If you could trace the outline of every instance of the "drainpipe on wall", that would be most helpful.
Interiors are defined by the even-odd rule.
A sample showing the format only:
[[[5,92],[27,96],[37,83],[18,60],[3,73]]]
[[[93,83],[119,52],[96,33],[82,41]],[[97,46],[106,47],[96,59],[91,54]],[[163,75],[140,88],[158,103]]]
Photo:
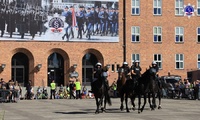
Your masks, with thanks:
[[[126,62],[126,0],[123,0],[123,19],[122,17],[123,23],[123,61]]]

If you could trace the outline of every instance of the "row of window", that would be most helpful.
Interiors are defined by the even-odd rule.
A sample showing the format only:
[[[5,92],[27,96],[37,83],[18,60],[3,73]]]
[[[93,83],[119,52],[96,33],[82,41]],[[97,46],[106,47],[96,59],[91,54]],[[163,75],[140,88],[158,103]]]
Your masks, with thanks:
[[[184,54],[175,54],[175,69],[184,69]],[[162,54],[154,54],[153,57],[153,61],[155,61],[158,65],[159,69],[162,69]],[[132,54],[132,62],[134,62],[136,60],[140,62],[140,54]],[[117,64],[116,67],[116,71],[115,69],[115,64],[112,64],[111,67],[111,71],[113,72],[115,71],[117,72],[120,66],[120,64]],[[200,54],[198,54],[197,57],[197,68],[200,69]],[[150,62],[149,64],[151,64]]]
[[[184,15],[183,8],[184,10],[184,0],[175,0],[175,15],[182,16]],[[162,15],[162,0],[153,0],[153,15]],[[132,5],[131,3],[132,7],[132,15],[140,15],[140,1],[142,0],[132,0]],[[197,15],[200,15],[200,0],[197,0]]]
[[[175,69],[184,69],[184,54],[175,54]],[[162,69],[162,54],[154,54],[153,57],[153,61],[157,62],[157,63],[159,67],[159,69]],[[132,54],[132,62],[134,62],[136,60],[140,61],[140,54]],[[200,69],[200,54],[198,54],[197,57],[197,68]]]
[[[154,27],[153,28],[153,42],[162,42],[162,27],[158,26]],[[184,42],[184,28],[182,27],[175,27],[175,42]],[[131,30],[132,36],[132,42],[140,42],[140,27],[136,26],[133,26]],[[200,42],[200,27],[197,27],[197,42]]]

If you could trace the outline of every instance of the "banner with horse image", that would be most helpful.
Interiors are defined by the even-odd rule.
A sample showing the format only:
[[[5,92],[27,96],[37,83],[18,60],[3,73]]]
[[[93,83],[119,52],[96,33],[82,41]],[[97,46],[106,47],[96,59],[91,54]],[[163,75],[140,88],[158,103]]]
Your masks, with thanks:
[[[17,40],[28,41],[32,40],[39,41],[67,41],[90,42],[119,42],[119,37],[118,32],[119,28],[118,21],[119,18],[118,3],[119,0],[25,0],[8,0],[4,1],[0,0],[0,11],[0,40]]]

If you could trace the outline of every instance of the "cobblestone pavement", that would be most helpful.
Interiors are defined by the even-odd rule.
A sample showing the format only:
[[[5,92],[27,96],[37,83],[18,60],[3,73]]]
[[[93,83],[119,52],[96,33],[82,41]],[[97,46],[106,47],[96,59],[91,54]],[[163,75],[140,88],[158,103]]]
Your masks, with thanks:
[[[17,103],[0,103],[0,120],[1,120],[4,113],[4,120],[125,120],[129,119],[140,120],[198,120],[200,111],[200,101],[196,100],[178,100],[166,99],[162,99],[162,109],[160,110],[156,109],[154,112],[149,109],[149,104],[147,104],[143,113],[139,114],[135,111],[130,111],[130,113],[126,113],[126,111],[122,111],[119,109],[120,103],[120,99],[116,98],[112,100],[112,106],[107,106],[107,110],[106,113],[95,114],[96,105],[95,104],[95,100],[93,99],[71,100],[73,99],[48,100],[22,100]],[[130,102],[129,105],[130,107]]]

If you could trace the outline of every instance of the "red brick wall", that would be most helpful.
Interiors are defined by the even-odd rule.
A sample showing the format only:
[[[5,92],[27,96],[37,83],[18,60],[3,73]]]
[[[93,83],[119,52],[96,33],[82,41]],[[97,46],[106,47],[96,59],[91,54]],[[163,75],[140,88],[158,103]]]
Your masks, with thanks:
[[[162,54],[163,65],[163,69],[160,71],[160,75],[167,75],[168,70],[173,74],[177,74],[182,76],[182,78],[186,78],[186,72],[191,69],[197,69],[197,54],[200,54],[199,44],[196,41],[196,30],[197,26],[200,26],[200,17],[196,16],[191,17],[190,19],[186,17],[179,17],[175,16],[175,5],[174,0],[163,0],[162,7],[162,16],[153,16],[153,0],[141,0],[141,7],[139,16],[131,16],[131,0],[126,0],[126,26],[127,54],[127,61],[130,65],[131,61],[131,53],[139,53],[141,58],[141,66],[143,70],[142,72],[150,65],[153,59],[153,54]],[[5,63],[6,67],[4,71],[0,73],[0,77],[4,78],[6,81],[11,79],[11,60],[13,55],[17,52],[23,52],[29,57],[30,61],[30,67],[29,71],[33,71],[37,64],[42,64],[42,69],[38,72],[30,72],[29,79],[33,80],[34,85],[37,86],[42,85],[42,79],[46,85],[47,81],[47,59],[50,54],[54,52],[58,52],[64,57],[65,61],[65,84],[68,80],[67,76],[69,67],[76,63],[78,65],[77,69],[82,79],[82,59],[84,55],[88,52],[94,52],[98,59],[103,60],[104,65],[109,64],[121,64],[123,61],[123,36],[122,5],[123,1],[119,0],[119,9],[120,13],[119,22],[119,29],[120,43],[105,43],[71,42],[50,42],[28,41],[0,41],[0,64]],[[175,26],[180,26],[184,27],[184,44],[177,44],[174,42],[175,36]],[[162,26],[162,44],[157,44],[153,43],[153,26]],[[140,43],[131,43],[131,26],[140,26]],[[175,70],[175,54],[180,53],[184,54],[184,70]],[[110,85],[113,80],[117,78],[117,73],[110,70]],[[193,1],[189,0],[184,0],[186,6],[189,3],[196,6],[196,0]]]
[[[197,43],[197,34],[196,30],[199,25],[200,27],[200,16],[193,16],[189,19],[188,17],[184,16],[179,17],[175,15],[175,0],[162,0],[162,16],[153,16],[153,0],[140,0],[140,16],[131,16],[131,0],[127,0],[126,3],[127,25],[127,34],[126,32],[127,40],[127,60],[131,60],[131,53],[139,53],[141,58],[141,65],[144,71],[150,65],[153,58],[153,54],[162,54],[163,68],[160,72],[160,75],[167,75],[168,70],[173,74],[177,74],[182,76],[182,78],[187,78],[187,71],[193,69],[197,69],[197,54],[200,54],[200,44]],[[153,43],[153,26],[162,26],[162,43],[160,44]],[[175,27],[178,26],[184,27],[184,44],[175,44]],[[140,43],[131,43],[131,26],[140,26]],[[175,54],[179,54],[177,53],[184,54],[184,70],[175,70]],[[197,6],[196,0],[184,0],[184,6],[189,4]]]

